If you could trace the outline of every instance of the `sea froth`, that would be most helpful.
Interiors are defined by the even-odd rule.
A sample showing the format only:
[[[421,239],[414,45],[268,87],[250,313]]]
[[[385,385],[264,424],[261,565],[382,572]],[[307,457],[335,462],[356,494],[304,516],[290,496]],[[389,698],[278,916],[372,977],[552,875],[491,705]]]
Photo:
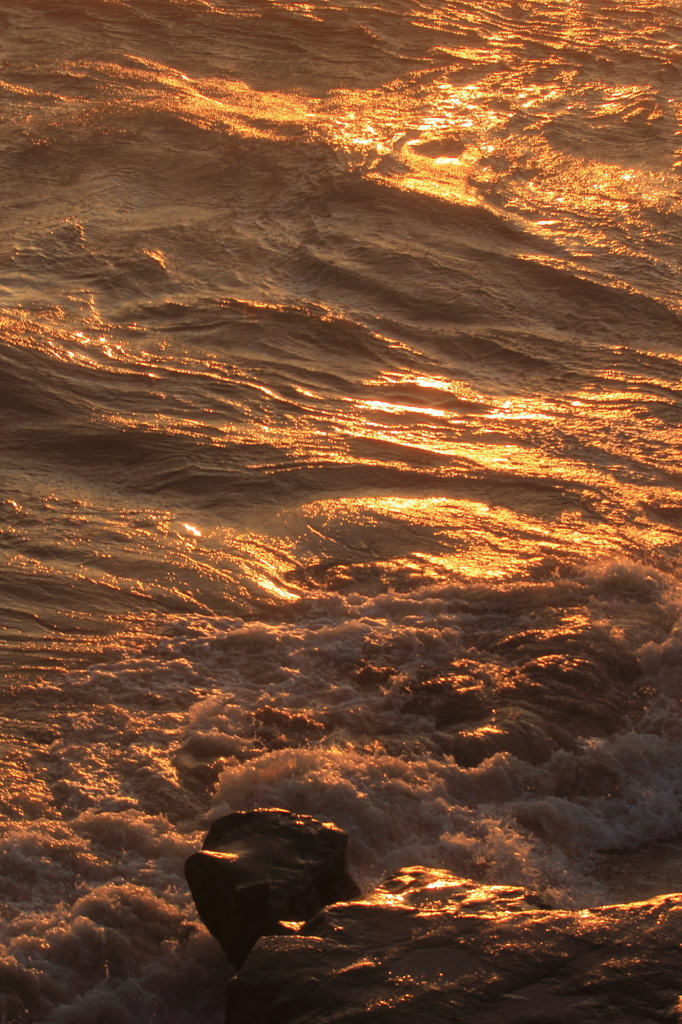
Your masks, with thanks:
[[[5,489],[0,507],[0,656],[10,678],[3,686],[0,1016],[53,1024],[221,1023],[226,965],[192,908],[181,867],[212,819],[228,810],[283,806],[336,822],[349,832],[351,864],[366,886],[409,862],[446,868],[478,881],[529,885],[556,907],[577,908],[679,886],[674,872],[656,872],[680,833],[680,370],[679,21],[676,3],[629,0],[601,7],[530,0],[288,4],[182,0],[5,0],[0,17],[3,221],[0,242],[0,412]]]

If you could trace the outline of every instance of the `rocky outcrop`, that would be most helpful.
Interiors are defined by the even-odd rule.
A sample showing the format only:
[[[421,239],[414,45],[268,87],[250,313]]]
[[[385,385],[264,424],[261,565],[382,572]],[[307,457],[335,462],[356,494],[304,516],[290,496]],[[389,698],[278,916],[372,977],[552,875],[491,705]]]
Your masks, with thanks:
[[[345,865],[346,834],[334,826],[285,811],[262,810],[228,815],[213,824],[202,849],[187,860],[186,873],[200,915],[240,973],[228,983],[226,1024],[452,1024],[652,1024],[680,1020],[682,1008],[682,894],[663,896],[641,902],[570,911],[552,909],[528,889],[506,886],[484,886],[442,870],[417,867],[401,870],[362,898]]]
[[[186,861],[185,872],[199,915],[215,938],[220,942],[232,964],[239,970],[259,936],[284,934],[292,929],[287,923],[307,921],[326,905],[360,896],[360,890],[348,872],[346,864],[347,835],[333,824],[323,824],[310,817],[283,810],[258,810],[230,814],[214,822],[205,839],[202,850]]]
[[[240,974],[228,984],[227,1024],[361,1024],[442,1024],[460,1021],[473,1024],[643,1024],[676,1019],[682,984],[679,947],[682,942],[682,895],[661,897],[645,902],[576,911],[552,910],[524,888],[479,885],[443,871],[416,867],[399,872],[362,899],[326,907],[296,934],[260,938]]]

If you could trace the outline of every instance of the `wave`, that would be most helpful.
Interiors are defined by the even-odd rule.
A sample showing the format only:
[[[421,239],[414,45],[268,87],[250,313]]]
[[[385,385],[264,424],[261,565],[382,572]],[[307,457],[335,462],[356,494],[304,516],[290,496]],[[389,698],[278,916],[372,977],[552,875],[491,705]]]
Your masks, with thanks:
[[[679,825],[681,719],[679,713],[679,594],[671,578],[636,564],[621,562],[552,574],[541,581],[417,587],[405,592],[383,589],[369,597],[353,586],[288,603],[264,619],[184,617],[145,656],[97,666],[58,681],[36,683],[21,696],[50,709],[41,741],[48,750],[37,774],[16,773],[11,812],[34,818],[5,829],[0,851],[3,898],[12,912],[3,932],[7,1010],[25,1006],[36,1019],[86,1021],[96,1009],[134,1022],[153,1012],[181,1024],[199,1007],[207,1020],[220,1019],[224,968],[191,906],[181,875],[183,858],[197,845],[205,820],[231,809],[282,805],[336,822],[349,831],[351,864],[366,883],[410,861],[444,867],[483,881],[529,885],[557,906],[584,906],[608,900],[608,890],[593,877],[604,850],[626,850],[676,835]]]
[[[2,759],[4,829],[0,846],[2,1016],[52,1023],[223,1020],[223,963],[191,907],[181,868],[211,818],[229,809],[281,805],[336,822],[349,832],[352,866],[366,884],[409,862],[445,867],[475,879],[528,885],[558,907],[585,907],[621,895],[613,864],[639,864],[650,842],[669,843],[680,833],[680,345],[678,117],[675,4],[630,0],[598,11],[552,3],[382,2],[370,6],[176,0],[7,0],[0,15],[2,187],[7,201],[0,250],[0,411],[6,491],[0,506],[0,660],[8,667]]]

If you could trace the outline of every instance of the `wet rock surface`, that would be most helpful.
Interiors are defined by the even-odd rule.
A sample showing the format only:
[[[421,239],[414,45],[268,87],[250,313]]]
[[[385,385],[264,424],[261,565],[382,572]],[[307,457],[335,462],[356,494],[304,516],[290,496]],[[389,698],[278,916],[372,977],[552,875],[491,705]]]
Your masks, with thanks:
[[[266,937],[258,940],[240,974],[229,983],[226,1024],[353,1024],[364,1020],[377,1024],[437,1024],[456,1021],[478,1024],[646,1024],[679,1019],[677,1010],[682,990],[680,947],[682,940],[682,895],[665,896],[643,902],[575,911],[552,910],[528,890],[515,887],[481,886],[441,870],[414,867],[394,875],[362,899],[326,907],[295,934]]]
[[[288,929],[287,922],[308,921],[325,905],[359,896],[360,890],[348,872],[346,864],[347,835],[335,826],[284,810],[256,810],[230,814],[214,822],[206,837],[201,851],[192,855],[186,862],[185,873],[199,914],[209,930],[222,945],[231,963],[239,970],[259,936],[285,933]]]

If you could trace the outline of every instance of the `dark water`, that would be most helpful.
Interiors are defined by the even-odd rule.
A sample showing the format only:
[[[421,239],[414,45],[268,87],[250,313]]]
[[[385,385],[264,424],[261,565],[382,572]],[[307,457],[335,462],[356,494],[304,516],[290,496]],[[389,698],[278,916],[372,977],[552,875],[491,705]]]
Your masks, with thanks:
[[[221,1021],[224,963],[191,908],[181,870],[212,812],[276,805],[334,820],[350,833],[352,868],[366,883],[410,862],[446,867],[470,878],[531,885],[557,906],[586,906],[623,897],[607,865],[682,834],[681,446],[682,18],[675,2],[546,2],[214,3],[182,0],[5,0],[1,12],[0,399],[2,442],[0,657],[4,666],[0,870],[3,910],[0,1010],[9,1022],[147,1024]]]

